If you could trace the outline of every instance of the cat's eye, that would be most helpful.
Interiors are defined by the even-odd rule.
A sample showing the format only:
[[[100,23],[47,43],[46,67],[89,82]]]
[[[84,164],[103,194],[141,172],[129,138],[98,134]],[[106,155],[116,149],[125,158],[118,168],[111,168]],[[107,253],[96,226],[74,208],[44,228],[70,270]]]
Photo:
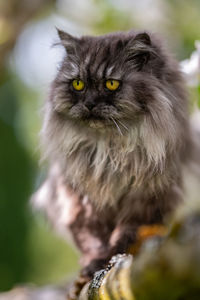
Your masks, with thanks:
[[[106,81],[106,88],[112,91],[113,91],[117,90],[120,84],[120,82],[118,80],[110,79]]]
[[[73,88],[78,91],[82,91],[84,89],[85,85],[83,81],[79,79],[74,79],[72,82]]]

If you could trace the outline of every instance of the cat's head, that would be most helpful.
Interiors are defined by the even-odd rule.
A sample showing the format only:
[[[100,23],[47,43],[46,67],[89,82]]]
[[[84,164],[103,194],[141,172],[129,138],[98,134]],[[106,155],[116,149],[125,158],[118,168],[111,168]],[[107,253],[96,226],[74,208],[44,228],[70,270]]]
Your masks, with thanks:
[[[165,62],[158,47],[152,43],[150,36],[146,33],[140,33],[136,34],[132,32],[126,33],[118,33],[95,37],[85,36],[78,38],[72,36],[58,29],[58,33],[62,44],[66,50],[66,55],[53,85],[52,98],[53,108],[57,113],[90,127],[112,127],[116,130],[120,131],[124,131],[129,124],[138,120],[141,116],[150,112],[152,104],[154,107],[155,105],[160,83],[162,79]]]

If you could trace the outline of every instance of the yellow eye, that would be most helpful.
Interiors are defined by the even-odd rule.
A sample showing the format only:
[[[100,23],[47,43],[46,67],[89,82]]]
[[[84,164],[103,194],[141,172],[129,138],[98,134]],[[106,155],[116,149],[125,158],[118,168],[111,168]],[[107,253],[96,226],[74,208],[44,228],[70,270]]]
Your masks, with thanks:
[[[72,84],[74,89],[78,91],[82,91],[84,89],[85,85],[83,81],[78,79],[74,79],[76,80],[73,80]]]
[[[114,91],[117,90],[120,84],[120,82],[118,80],[110,79],[106,81],[106,85],[107,89],[112,90],[110,91]]]

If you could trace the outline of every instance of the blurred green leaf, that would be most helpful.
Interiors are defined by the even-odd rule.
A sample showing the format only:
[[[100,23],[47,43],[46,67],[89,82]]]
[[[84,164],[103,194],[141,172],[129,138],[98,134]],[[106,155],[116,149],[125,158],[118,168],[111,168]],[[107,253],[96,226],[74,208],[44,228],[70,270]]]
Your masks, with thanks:
[[[14,134],[13,128],[0,119],[0,135],[1,139],[0,156],[0,206],[0,220],[1,224],[0,229],[0,290],[10,289],[17,282],[23,282],[25,278],[28,265],[28,259],[26,250],[26,246],[28,231],[28,214],[26,206],[31,187],[31,163],[28,155],[18,142]]]
[[[198,101],[197,104],[198,102],[198,107],[200,110],[200,83],[197,88],[198,94]]]
[[[74,277],[78,269],[78,255],[71,246],[66,243],[62,238],[55,234],[55,232],[48,225],[40,215],[36,218],[32,219],[27,246],[28,255],[30,263],[29,269],[27,275],[26,281],[33,282],[38,285],[54,283],[54,284],[63,280],[66,280]]]
[[[117,31],[129,30],[133,28],[135,24],[133,18],[133,16],[124,11],[119,9],[116,5],[111,2],[107,0],[100,1],[98,0],[93,0],[93,2],[97,5],[99,13],[99,18],[95,21],[93,25],[93,29],[95,33],[102,34],[110,32]]]

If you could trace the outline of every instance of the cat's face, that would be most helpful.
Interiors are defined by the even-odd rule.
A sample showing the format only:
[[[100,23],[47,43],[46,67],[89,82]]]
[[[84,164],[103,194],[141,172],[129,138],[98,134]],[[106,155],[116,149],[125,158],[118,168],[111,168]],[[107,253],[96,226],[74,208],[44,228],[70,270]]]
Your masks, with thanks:
[[[149,111],[149,105],[156,101],[156,87],[159,83],[159,77],[162,72],[162,60],[160,59],[156,48],[152,46],[151,40],[148,34],[119,33],[100,37],[89,37],[75,38],[61,31],[58,31],[62,44],[66,49],[67,53],[53,86],[52,100],[55,111],[70,119],[93,128],[112,127],[120,132],[125,130],[129,124],[134,122]]]

